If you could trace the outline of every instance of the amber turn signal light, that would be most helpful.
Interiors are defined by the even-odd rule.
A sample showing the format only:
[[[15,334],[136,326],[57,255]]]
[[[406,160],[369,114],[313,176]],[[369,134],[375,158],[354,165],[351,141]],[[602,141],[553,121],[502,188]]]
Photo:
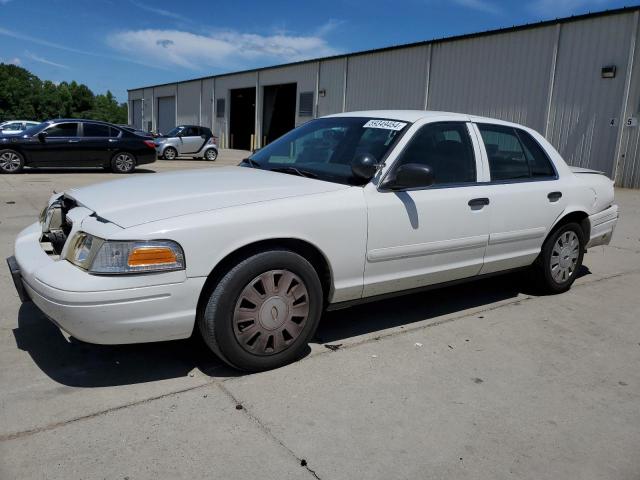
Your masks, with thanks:
[[[128,267],[142,267],[155,265],[172,264],[177,262],[177,258],[176,255],[172,249],[164,247],[139,247],[131,251],[128,258]]]

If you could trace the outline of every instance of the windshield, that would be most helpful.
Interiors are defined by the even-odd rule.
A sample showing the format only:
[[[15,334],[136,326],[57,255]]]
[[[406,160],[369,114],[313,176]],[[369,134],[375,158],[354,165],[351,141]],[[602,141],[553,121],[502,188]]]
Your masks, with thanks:
[[[398,121],[365,117],[334,117],[313,120],[291,131],[253,154],[245,164],[264,169],[277,170],[344,184],[363,184],[352,176],[351,165],[355,158],[363,154],[373,155],[378,162],[382,161],[409,123]]]
[[[22,135],[27,136],[31,136],[35,135],[45,128],[51,124],[48,122],[42,122],[42,123],[31,126],[25,129],[22,133]]]
[[[175,137],[182,131],[184,127],[180,126],[181,127],[176,127],[170,131],[165,135],[168,137]]]

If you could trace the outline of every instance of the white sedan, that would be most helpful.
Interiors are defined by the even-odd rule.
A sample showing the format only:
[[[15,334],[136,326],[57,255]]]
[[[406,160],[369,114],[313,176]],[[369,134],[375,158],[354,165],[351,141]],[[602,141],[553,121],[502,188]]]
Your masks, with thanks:
[[[39,125],[41,123],[39,122],[24,120],[11,120],[0,123],[0,135],[19,135],[28,128]]]
[[[39,221],[19,233],[9,264],[21,299],[33,301],[52,321],[79,340],[103,344],[147,342],[186,338],[197,332],[220,358],[240,370],[255,371],[277,367],[301,357],[313,335],[324,310],[527,267],[543,290],[553,294],[567,290],[578,275],[586,248],[610,242],[618,216],[612,181],[597,171],[568,167],[554,148],[538,133],[520,125],[468,115],[419,111],[370,111],[334,115],[310,121],[253,154],[238,166],[134,177],[71,190],[53,196]]]

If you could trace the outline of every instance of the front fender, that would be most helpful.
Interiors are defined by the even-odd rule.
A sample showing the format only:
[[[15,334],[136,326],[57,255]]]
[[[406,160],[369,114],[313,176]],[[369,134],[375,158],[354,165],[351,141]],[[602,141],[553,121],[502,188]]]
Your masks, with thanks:
[[[324,255],[332,274],[332,302],[352,300],[361,297],[362,291],[367,232],[367,216],[362,187],[353,187],[336,191],[256,203],[177,217],[128,228],[119,233],[118,237],[124,239],[170,239],[178,242],[185,251],[188,277],[207,277],[220,262],[232,253],[250,244],[273,239],[295,239],[311,244]]]

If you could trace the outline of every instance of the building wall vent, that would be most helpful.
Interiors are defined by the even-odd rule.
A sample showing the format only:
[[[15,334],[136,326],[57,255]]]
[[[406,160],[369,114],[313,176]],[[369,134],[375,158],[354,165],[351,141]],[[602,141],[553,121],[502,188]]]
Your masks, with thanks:
[[[314,92],[301,92],[299,95],[299,117],[306,117],[313,116],[313,108]]]
[[[225,98],[221,98],[216,100],[216,117],[219,118],[224,118],[225,116]]]

